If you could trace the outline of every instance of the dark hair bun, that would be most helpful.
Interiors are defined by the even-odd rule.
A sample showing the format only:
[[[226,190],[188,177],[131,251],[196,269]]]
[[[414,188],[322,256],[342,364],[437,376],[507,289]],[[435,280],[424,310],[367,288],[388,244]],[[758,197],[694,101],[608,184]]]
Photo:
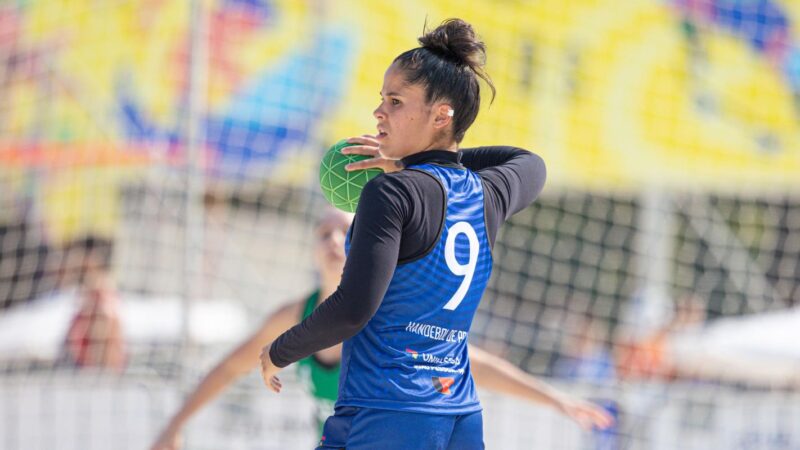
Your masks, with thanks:
[[[458,18],[452,18],[445,21],[433,30],[425,32],[418,40],[422,47],[443,57],[468,66],[477,72],[485,63],[486,52],[485,44],[479,40],[470,24]]]

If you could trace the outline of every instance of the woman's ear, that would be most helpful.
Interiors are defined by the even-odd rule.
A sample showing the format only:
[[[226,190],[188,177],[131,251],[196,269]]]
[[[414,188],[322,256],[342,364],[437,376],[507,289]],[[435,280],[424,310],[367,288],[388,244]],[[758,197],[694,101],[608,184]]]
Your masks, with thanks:
[[[434,107],[435,114],[434,121],[434,127],[438,129],[443,129],[452,123],[452,121],[454,114],[454,110],[451,105],[446,103],[442,103]]]

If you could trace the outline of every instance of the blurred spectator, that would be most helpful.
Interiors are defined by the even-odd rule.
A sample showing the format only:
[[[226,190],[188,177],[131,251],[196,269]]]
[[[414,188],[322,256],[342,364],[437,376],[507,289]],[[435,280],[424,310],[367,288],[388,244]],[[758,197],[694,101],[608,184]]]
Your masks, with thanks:
[[[591,304],[587,298],[575,297],[568,302],[569,313],[563,325],[565,336],[560,354],[553,368],[553,376],[577,382],[610,386],[616,379],[614,359],[609,349],[608,328],[607,323],[591,311]],[[597,450],[615,450],[619,448],[619,428],[620,416],[617,401],[609,396],[596,396],[589,399],[605,409],[617,422],[614,426],[603,429],[593,429],[591,443],[587,448]]]
[[[64,254],[64,273],[63,282],[67,284],[78,283],[80,306],[68,329],[65,345],[65,355],[67,360],[78,367],[100,367],[122,371],[127,357],[123,338],[120,315],[120,303],[111,273],[111,263],[113,244],[111,240],[94,236],[89,236],[74,241],[66,246]]]
[[[676,300],[673,309],[672,316],[662,325],[640,339],[624,338],[618,342],[616,352],[617,370],[621,378],[632,380],[657,379],[667,380],[674,379],[677,375],[670,357],[669,347],[671,338],[677,333],[701,326],[705,323],[707,313],[705,305],[701,299],[694,295],[684,295]]]
[[[605,330],[601,321],[591,313],[572,314],[572,320],[568,319],[565,325],[567,331],[562,352],[556,362],[553,370],[556,377],[577,381],[594,382],[604,382],[613,381],[616,377],[614,362],[612,355],[608,348]]]

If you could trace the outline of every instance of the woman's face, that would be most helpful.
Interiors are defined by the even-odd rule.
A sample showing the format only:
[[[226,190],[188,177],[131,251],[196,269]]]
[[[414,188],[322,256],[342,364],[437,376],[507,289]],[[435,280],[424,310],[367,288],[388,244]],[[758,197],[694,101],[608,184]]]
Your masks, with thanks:
[[[442,103],[427,104],[423,85],[407,83],[401,70],[393,64],[386,71],[381,92],[381,102],[372,114],[377,120],[379,150],[384,157],[398,159],[432,148],[445,148],[446,128],[451,123],[446,113],[450,108]],[[441,120],[443,111],[448,123],[443,125]]]
[[[345,258],[344,245],[345,237],[352,220],[352,215],[336,210],[331,208],[325,215],[319,223],[315,231],[315,258],[318,268],[322,275],[329,276],[340,276],[343,270]]]

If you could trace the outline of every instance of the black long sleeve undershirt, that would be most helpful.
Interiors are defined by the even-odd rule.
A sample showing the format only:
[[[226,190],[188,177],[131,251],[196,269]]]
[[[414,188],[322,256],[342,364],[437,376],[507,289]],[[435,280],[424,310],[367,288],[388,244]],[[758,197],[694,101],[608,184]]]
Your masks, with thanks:
[[[445,212],[444,191],[439,181],[427,174],[416,170],[403,170],[398,172],[380,175],[369,182],[362,191],[352,230],[351,245],[340,284],[336,291],[307,318],[277,338],[270,348],[271,361],[278,367],[284,367],[322,349],[335,345],[353,336],[363,328],[376,312],[386,292],[397,264],[421,257],[433,246],[442,226]],[[462,150],[457,153],[438,150],[424,152],[409,156],[403,160],[406,167],[426,163],[463,167],[477,172],[483,181],[485,210],[488,237],[493,246],[500,225],[512,215],[530,205],[542,190],[546,176],[545,164],[540,157],[525,150],[512,147],[497,146]]]

